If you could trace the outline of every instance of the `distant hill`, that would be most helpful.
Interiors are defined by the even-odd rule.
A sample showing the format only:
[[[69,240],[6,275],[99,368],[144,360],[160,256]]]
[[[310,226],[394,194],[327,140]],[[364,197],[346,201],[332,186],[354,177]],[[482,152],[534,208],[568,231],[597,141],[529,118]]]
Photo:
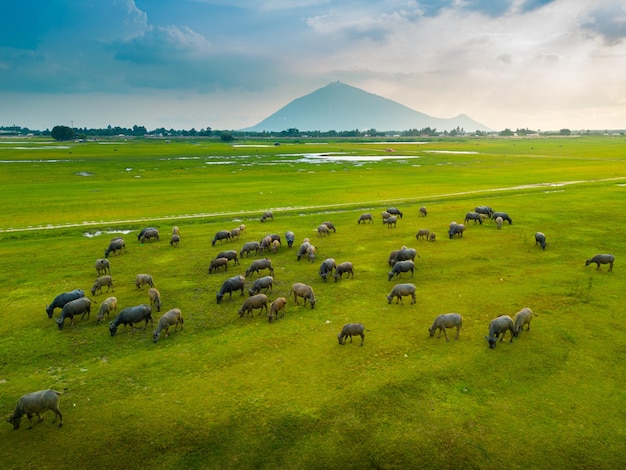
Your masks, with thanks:
[[[488,127],[463,114],[450,118],[437,118],[414,110],[396,102],[337,81],[294,100],[256,125],[242,130],[258,132],[269,131],[278,132],[294,127],[302,131],[342,131],[375,129],[379,131],[401,131],[411,129],[422,129],[428,127],[441,131],[461,128],[468,132],[481,131],[491,131]]]

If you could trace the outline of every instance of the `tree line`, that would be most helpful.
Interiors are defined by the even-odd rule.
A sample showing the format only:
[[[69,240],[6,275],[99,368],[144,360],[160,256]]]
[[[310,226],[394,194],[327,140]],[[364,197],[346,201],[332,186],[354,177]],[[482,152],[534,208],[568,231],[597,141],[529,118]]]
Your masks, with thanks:
[[[239,139],[260,138],[354,138],[387,137],[438,137],[481,136],[496,135],[505,137],[512,136],[543,135],[571,135],[572,131],[568,129],[560,129],[559,131],[543,132],[526,128],[519,128],[514,131],[508,128],[498,132],[491,132],[479,131],[469,132],[460,127],[450,130],[439,131],[435,128],[410,129],[401,131],[379,131],[375,129],[338,131],[333,130],[325,131],[302,131],[296,128],[291,128],[280,131],[267,131],[259,132],[228,130],[214,130],[210,127],[199,130],[194,129],[186,130],[166,129],[162,127],[149,131],[143,126],[135,125],[131,128],[110,125],[105,128],[76,128],[63,125],[57,125],[51,130],[40,131],[18,126],[0,126],[0,136],[35,136],[50,137],[58,141],[64,141],[105,137],[208,137],[224,141],[231,141]],[[581,134],[605,134],[609,131],[588,131],[580,131]]]

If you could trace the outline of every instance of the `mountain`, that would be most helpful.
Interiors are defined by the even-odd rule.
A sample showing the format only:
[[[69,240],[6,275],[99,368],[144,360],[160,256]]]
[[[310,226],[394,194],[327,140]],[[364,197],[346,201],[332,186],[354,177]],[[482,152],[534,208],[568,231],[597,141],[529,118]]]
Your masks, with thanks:
[[[337,80],[309,94],[294,100],[256,125],[242,130],[257,132],[269,131],[278,132],[292,128],[302,131],[342,131],[375,129],[379,131],[401,131],[411,129],[422,129],[428,127],[439,131],[452,130],[459,127],[469,132],[492,130],[464,114],[451,118],[437,118],[414,110],[396,102],[343,83]]]

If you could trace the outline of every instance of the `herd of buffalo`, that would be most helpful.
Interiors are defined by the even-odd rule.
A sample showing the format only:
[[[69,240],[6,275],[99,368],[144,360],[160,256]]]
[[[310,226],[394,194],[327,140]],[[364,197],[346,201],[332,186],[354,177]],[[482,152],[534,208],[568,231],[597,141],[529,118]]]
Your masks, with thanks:
[[[238,311],[240,317],[253,316],[255,310],[264,311],[270,323],[284,313],[288,298],[280,296],[270,303],[267,295],[273,286],[274,267],[268,256],[251,262],[244,275],[230,277],[224,281],[216,297],[218,305],[227,293],[232,300],[232,292],[238,292],[244,297],[245,280],[255,274],[259,276],[248,290],[248,295]],[[138,289],[145,285],[149,286],[149,303],[123,308],[109,323],[110,334],[114,337],[120,325],[133,327],[144,321],[144,330],[149,323],[153,325],[153,308],[160,312],[161,296],[150,274],[137,274],[135,282]],[[45,411],[52,410],[62,426],[62,416],[59,406],[59,392],[49,389],[27,394],[19,398],[13,415],[7,420],[17,429],[24,414],[32,425],[32,417]],[[81,288],[58,294],[46,308],[47,318],[52,318],[56,309],[62,309],[59,317],[54,319],[61,330],[68,318],[73,326],[75,316],[89,317],[93,300],[87,297]],[[227,269],[230,261],[237,265],[245,257],[277,251],[283,242],[279,234],[266,235],[261,241],[246,242],[240,251],[228,250],[220,252],[210,263],[209,274]],[[502,341],[506,333],[510,332],[510,342],[522,332],[525,326],[529,330],[532,317],[537,315],[529,308],[523,308],[512,317],[508,315],[498,316],[489,323],[486,339],[490,348],[495,348],[498,341]],[[479,206],[466,214],[463,223],[452,222],[447,232],[450,239],[462,237],[468,223],[479,224],[493,220],[499,230],[504,222],[514,223],[507,213],[493,211],[489,206]],[[96,260],[95,268],[98,275],[91,289],[92,297],[104,289],[114,291],[108,258],[112,254],[120,254],[127,249],[123,237],[114,237],[104,252],[104,257]],[[415,267],[415,258],[420,256],[415,249],[404,247],[390,252],[388,281],[410,272],[412,278]],[[330,276],[336,283],[345,275],[354,278],[354,267],[351,262],[336,263],[333,258],[327,258],[320,263],[319,274],[324,283]],[[431,338],[437,332],[449,341],[447,330],[454,328],[458,339],[463,319],[457,312],[437,315],[429,329]],[[180,309],[172,308],[161,316],[153,333],[153,341],[157,343],[162,331],[169,337],[169,327],[183,328],[183,317]],[[411,304],[416,303],[416,286],[411,283],[397,283],[387,296],[388,303],[403,303],[403,297],[411,297]],[[312,286],[297,281],[291,287],[287,296],[293,295],[294,305],[301,299],[315,309],[316,301]],[[347,323],[338,335],[339,344],[345,344],[347,338],[360,335],[363,346],[366,329],[362,323]],[[243,224],[232,230],[220,230],[213,236],[212,245],[237,238],[247,229]],[[315,247],[309,238],[305,238],[296,253],[297,260],[304,259],[314,263],[316,255]],[[98,323],[117,310],[117,297],[109,297],[101,302],[97,318]],[[394,228],[403,215],[399,209],[391,207],[382,212],[382,221],[389,229]],[[601,264],[607,264],[612,272],[615,257],[611,254],[598,254],[586,261],[586,266],[595,263],[599,271]],[[160,240],[158,229],[150,227],[141,230],[137,237],[140,243]],[[323,222],[317,229],[318,237],[328,236],[337,230],[332,222]],[[435,242],[436,234],[421,228],[415,238]],[[173,227],[169,245],[177,248],[181,240],[178,227]],[[544,251],[547,245],[545,234],[538,231],[535,235],[536,244]],[[358,223],[375,223],[371,213],[360,215]],[[294,232],[286,231],[285,237],[288,247],[292,248],[295,238]],[[260,222],[274,220],[273,212],[267,211],[261,217]],[[418,217],[426,217],[428,213],[425,207],[420,207]],[[260,276],[265,269],[269,275]]]

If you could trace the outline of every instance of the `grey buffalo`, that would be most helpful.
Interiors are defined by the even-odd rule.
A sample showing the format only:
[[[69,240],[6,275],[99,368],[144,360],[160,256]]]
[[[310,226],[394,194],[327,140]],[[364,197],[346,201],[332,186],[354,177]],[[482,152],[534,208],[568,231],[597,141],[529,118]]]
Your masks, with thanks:
[[[133,324],[145,321],[144,330],[147,325],[149,320],[152,327],[153,323],[152,314],[152,306],[145,304],[126,308],[120,311],[114,320],[109,324],[109,328],[111,336],[115,336],[119,325],[123,324],[126,328],[127,325],[134,329]]]
[[[272,290],[273,286],[273,281],[274,281],[272,276],[266,276],[259,278],[255,281],[253,285],[249,290],[249,295],[252,296],[259,293],[264,289],[266,293]]]
[[[219,253],[216,257],[217,258],[226,258],[230,261],[234,261],[234,265],[237,265],[241,263],[239,263],[238,254],[236,250],[227,250]]]
[[[84,297],[84,291],[80,289],[75,289],[71,291],[59,294],[53,299],[52,303],[46,306],[46,310],[48,318],[52,318],[55,308],[63,308],[65,304],[73,300]]]
[[[262,258],[264,259],[259,259],[252,262],[246,270],[245,275],[247,278],[251,274],[255,272],[258,274],[260,270],[265,269],[269,270],[271,276],[275,275],[271,260],[268,258]]]
[[[391,271],[388,274],[388,280],[390,281],[395,276],[400,276],[401,273],[406,272],[411,272],[411,277],[413,277],[414,271],[414,266],[415,268],[414,262],[410,260],[400,261],[394,264]]]
[[[345,344],[347,338],[349,337],[351,342],[353,342],[352,336],[360,336],[362,339],[360,346],[362,346],[364,342],[364,336],[365,328],[363,324],[359,323],[349,323],[344,325],[341,331],[338,335],[338,340],[340,345]]]
[[[54,422],[59,418],[59,427],[62,427],[62,414],[59,407],[61,393],[52,389],[48,389],[26,394],[20,397],[12,415],[6,420],[13,425],[14,430],[19,429],[22,416],[27,415],[31,429],[32,427],[32,418],[34,414],[39,418],[39,422],[44,421],[40,414],[47,410],[52,410],[55,414]]]
[[[449,236],[450,240],[451,239],[456,236],[461,237],[463,236],[463,233],[465,229],[465,224],[460,224],[454,223],[452,224],[451,224],[448,232]]]
[[[304,301],[305,306],[308,298],[312,309],[315,307],[316,301],[314,293],[312,287],[303,283],[293,283],[290,293],[293,292],[294,296],[294,304],[298,305],[298,297],[302,297]]]
[[[456,333],[455,340],[459,338],[459,331],[462,326],[462,316],[457,313],[448,313],[446,314],[442,314],[437,316],[429,329],[429,333],[431,337],[434,336],[435,332],[439,329],[438,339],[441,335],[441,332],[443,332],[447,341],[449,341],[449,338],[447,334],[446,329],[451,328],[456,328]]]
[[[595,263],[597,266],[597,270],[600,270],[600,264],[609,264],[608,272],[613,270],[613,265],[615,258],[615,256],[611,254],[598,254],[587,260],[585,266],[587,266],[592,263]]]
[[[473,221],[475,225],[477,222],[482,225],[482,219],[479,213],[475,212],[468,212],[465,217],[464,222],[466,225],[469,221]]]
[[[387,209],[387,212],[393,216],[397,216],[400,218],[404,217],[403,216],[403,214],[398,208],[392,207],[391,207]]]
[[[547,244],[545,235],[541,232],[536,232],[535,235],[536,245],[539,244],[544,251]]]
[[[322,262],[319,269],[319,273],[325,283],[328,276],[332,275],[333,271],[336,271],[336,263],[334,258],[328,258]]]
[[[55,319],[59,329],[62,330],[63,328],[65,319],[70,318],[72,327],[74,324],[74,316],[82,315],[81,320],[85,317],[86,314],[89,319],[91,304],[92,300],[85,297],[81,297],[65,304],[60,315],[59,319]]]
[[[336,282],[340,279],[345,272],[346,274],[346,278],[350,277],[354,278],[354,271],[353,264],[350,262],[343,262],[339,264],[338,264],[335,271],[335,275],[334,277]]]
[[[291,248],[293,244],[295,239],[295,235],[294,232],[290,231],[288,231],[285,233],[285,237],[287,241],[288,247]]]
[[[516,313],[513,319],[514,323],[514,335],[516,338],[523,329],[524,325],[527,325],[527,332],[530,328],[530,324],[533,316],[537,316],[531,309],[526,307],[522,309]]]
[[[108,258],[109,254],[112,253],[116,254],[126,250],[126,246],[124,240],[120,237],[116,237],[111,240],[109,246],[104,250],[105,258]]]
[[[253,310],[259,309],[259,314],[261,314],[264,308],[267,316],[268,312],[268,307],[267,305],[268,299],[267,295],[263,294],[257,294],[252,296],[245,299],[241,307],[238,312],[239,316],[242,318],[246,315],[253,316]]]
[[[223,240],[228,240],[231,238],[231,234],[229,230],[221,230],[217,232],[216,233],[212,240],[212,246],[215,246],[216,241],[220,240],[220,244]]]
[[[412,299],[411,304],[416,304],[416,285],[409,283],[405,283],[403,284],[396,284],[391,291],[387,296],[388,304],[391,304],[394,298],[396,298],[396,303],[403,304],[402,296],[411,296]]]
[[[184,321],[180,309],[174,308],[167,312],[160,318],[156,328],[153,332],[153,341],[155,343],[159,340],[160,334],[164,329],[166,337],[169,337],[169,327],[174,326],[175,332],[179,325],[179,323],[182,331]]]
[[[242,296],[244,295],[245,276],[238,275],[228,279],[224,281],[219,292],[217,294],[217,303],[219,304],[226,293],[229,293],[229,298],[232,299],[232,292],[240,291]]]
[[[512,224],[512,220],[507,213],[503,212],[493,212],[491,216],[493,218],[491,219],[496,219],[497,217],[501,217],[503,221],[508,221],[510,225]]]
[[[496,346],[496,344],[499,337],[501,343],[507,331],[510,331],[511,337],[510,342],[513,342],[514,330],[514,324],[513,320],[510,316],[506,315],[502,315],[494,319],[490,322],[489,329],[489,336],[485,336],[485,338],[489,344],[489,348],[494,349]]]
[[[358,220],[358,224],[362,223],[360,222],[367,223],[373,223],[373,218],[371,213],[365,213],[360,216]]]

